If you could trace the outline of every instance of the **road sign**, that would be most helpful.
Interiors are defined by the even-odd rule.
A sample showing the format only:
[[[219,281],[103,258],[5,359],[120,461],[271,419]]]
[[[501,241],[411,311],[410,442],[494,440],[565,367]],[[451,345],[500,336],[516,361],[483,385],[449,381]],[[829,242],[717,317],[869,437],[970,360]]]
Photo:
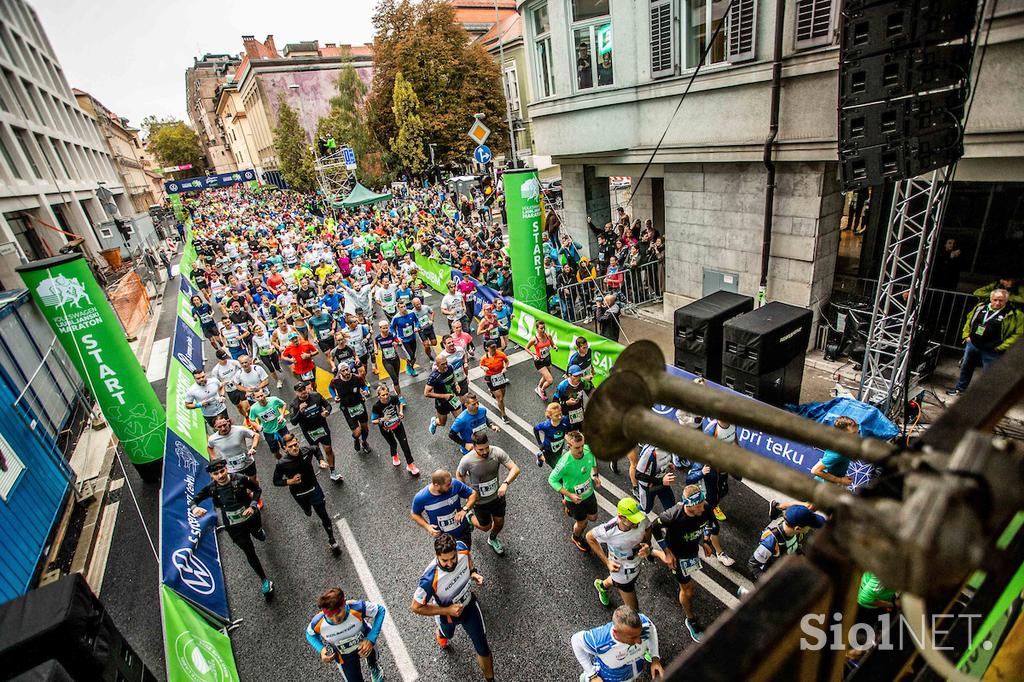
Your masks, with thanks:
[[[492,153],[489,147],[481,144],[475,150],[473,155],[475,161],[485,166],[492,159]]]
[[[356,161],[355,154],[353,149],[347,147],[342,147],[342,153],[343,157],[347,170],[355,170],[357,166]]]
[[[475,120],[468,132],[469,137],[475,141],[479,145],[483,145],[491,133],[491,130],[479,120]]]

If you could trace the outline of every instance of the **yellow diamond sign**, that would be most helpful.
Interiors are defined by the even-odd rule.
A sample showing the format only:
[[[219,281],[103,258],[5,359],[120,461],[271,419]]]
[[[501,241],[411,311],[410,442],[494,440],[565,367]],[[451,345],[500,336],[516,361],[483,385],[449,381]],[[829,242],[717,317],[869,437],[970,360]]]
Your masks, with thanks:
[[[491,133],[491,130],[479,120],[475,120],[468,132],[469,137],[476,142],[477,145],[483,145]]]

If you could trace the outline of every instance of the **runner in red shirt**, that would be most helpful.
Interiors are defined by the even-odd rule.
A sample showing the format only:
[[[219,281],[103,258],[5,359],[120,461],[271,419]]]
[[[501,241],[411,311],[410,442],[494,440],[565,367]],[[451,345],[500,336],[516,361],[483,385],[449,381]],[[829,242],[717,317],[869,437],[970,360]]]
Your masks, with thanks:
[[[283,276],[276,269],[267,279],[267,285],[270,290],[279,295],[285,290],[285,285]]]
[[[290,365],[294,375],[304,381],[315,381],[315,364],[312,358],[319,354],[319,349],[298,334],[291,334],[289,338],[289,344],[281,351],[281,360]]]
[[[475,347],[473,343],[473,337],[468,333],[463,330],[461,321],[455,321],[450,322],[451,337],[455,345],[466,353],[471,359],[475,359]]]

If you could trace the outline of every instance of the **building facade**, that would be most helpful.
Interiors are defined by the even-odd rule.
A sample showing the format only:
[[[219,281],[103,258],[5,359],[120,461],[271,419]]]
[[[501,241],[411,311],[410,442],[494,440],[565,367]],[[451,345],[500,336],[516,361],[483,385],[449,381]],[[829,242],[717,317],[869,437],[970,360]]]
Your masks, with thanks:
[[[226,81],[228,76],[239,63],[239,57],[226,54],[208,54],[200,58],[195,58],[193,66],[186,69],[185,79],[186,93],[186,108],[193,128],[197,133],[206,156],[206,163],[209,170],[218,173],[230,172],[238,169],[229,151],[224,131],[219,126],[216,117],[216,98],[218,87]]]
[[[470,42],[481,38],[490,31],[497,24],[516,14],[516,0],[449,0],[455,11],[455,20],[470,34]]]
[[[126,119],[117,115],[87,93],[77,89],[72,90],[80,106],[99,126],[126,190],[131,200],[135,214],[146,212],[157,200],[144,165],[144,152],[138,129],[131,126]]]
[[[262,42],[251,36],[243,36],[244,53],[242,59],[219,93],[215,109],[219,113],[218,124],[226,133],[229,152],[236,159],[246,156],[261,177],[278,169],[273,133],[278,121],[278,111],[282,100],[294,109],[311,143],[314,138],[319,120],[330,113],[330,100],[337,92],[337,82],[343,63],[351,63],[362,81],[369,87],[372,80],[372,45],[355,46],[330,43],[320,46],[318,41],[308,41],[286,45],[282,54],[278,52],[272,35]]]
[[[34,9],[21,0],[0,0],[0,287],[7,289],[23,286],[13,268],[20,263],[53,255],[77,237],[83,238],[85,250],[95,259],[100,250],[109,247],[102,224],[110,218],[96,194],[101,186],[110,191],[119,213],[127,218],[134,214],[132,202],[97,124],[79,106]]]
[[[518,0],[530,68],[529,109],[535,145],[561,167],[564,202],[563,226],[581,243],[592,247],[587,218],[599,224],[610,220],[616,206],[607,178],[621,176],[633,178],[627,214],[652,221],[667,243],[664,318],[677,307],[722,287],[753,295],[760,284],[766,176],[762,160],[769,131],[772,61],[776,7],[784,8],[780,127],[773,150],[778,172],[767,278],[767,298],[817,309],[828,300],[838,275],[874,278],[889,208],[885,194],[869,196],[872,218],[859,232],[845,229],[844,209],[851,199],[840,190],[837,157],[838,41],[840,0],[736,1],[727,17],[727,0]],[[966,155],[959,165],[943,231],[957,230],[978,280],[992,276],[1000,267],[1000,253],[1020,253],[1024,245],[1024,92],[1018,87],[1024,55],[1024,0],[1001,1],[989,32],[987,20],[980,34],[989,41],[965,137]],[[721,26],[704,64],[677,114],[673,114],[711,36]]]

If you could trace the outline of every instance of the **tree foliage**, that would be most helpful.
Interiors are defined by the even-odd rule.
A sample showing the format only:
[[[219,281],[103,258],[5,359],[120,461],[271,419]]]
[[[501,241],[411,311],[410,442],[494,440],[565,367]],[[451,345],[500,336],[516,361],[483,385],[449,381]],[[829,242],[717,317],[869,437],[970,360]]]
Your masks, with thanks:
[[[283,178],[292,190],[303,192],[313,191],[316,187],[315,173],[312,153],[305,132],[300,123],[296,111],[288,105],[283,94],[279,98],[278,123],[274,130],[274,144],[280,170]]]
[[[401,166],[412,174],[417,175],[423,171],[427,164],[425,149],[424,125],[421,117],[419,100],[411,85],[399,71],[396,76],[393,92],[393,114],[397,130],[396,136],[391,139],[391,147]]]
[[[142,121],[148,132],[148,146],[163,167],[191,164],[200,171],[206,170],[205,155],[196,132],[182,121],[173,119],[160,120],[153,116],[148,116]]]
[[[489,144],[507,145],[508,140],[504,97],[498,65],[480,45],[469,45],[469,35],[455,20],[454,8],[445,0],[381,0],[374,16],[374,81],[368,101],[368,120],[373,133],[382,146],[400,135],[393,108],[397,76],[399,71],[418,97],[425,139],[436,144],[436,162],[465,162],[470,158],[474,144],[466,134],[476,113],[483,113],[485,122],[494,132]],[[395,154],[385,153],[385,163],[393,169],[398,161]]]
[[[333,137],[339,146],[350,146],[355,153],[358,165],[356,172],[358,178],[366,186],[379,187],[383,180],[383,169],[380,149],[367,125],[366,98],[368,90],[351,63],[347,63],[342,67],[337,83],[338,92],[330,101],[331,108],[327,116],[319,120],[317,130],[318,137]]]

